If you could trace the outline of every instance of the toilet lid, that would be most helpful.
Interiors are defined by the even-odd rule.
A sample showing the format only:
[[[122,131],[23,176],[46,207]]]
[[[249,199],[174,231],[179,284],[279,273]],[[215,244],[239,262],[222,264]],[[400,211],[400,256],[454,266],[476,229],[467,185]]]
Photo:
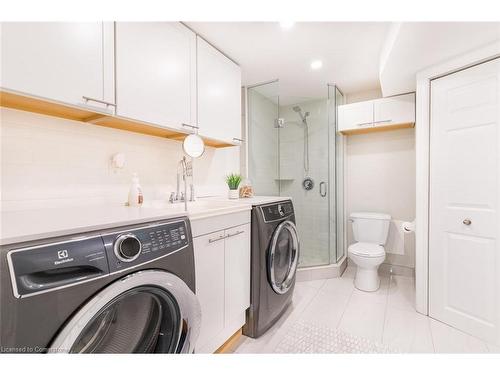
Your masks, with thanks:
[[[348,252],[355,255],[365,257],[379,257],[385,255],[385,251],[383,246],[371,243],[359,242],[349,246]]]

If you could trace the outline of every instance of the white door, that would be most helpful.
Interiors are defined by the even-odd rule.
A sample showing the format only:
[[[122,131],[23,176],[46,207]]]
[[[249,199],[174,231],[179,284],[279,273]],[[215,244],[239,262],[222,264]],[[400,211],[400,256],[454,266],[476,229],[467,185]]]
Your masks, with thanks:
[[[196,346],[196,351],[210,353],[217,349],[218,345],[213,346],[213,339],[224,329],[225,323],[225,248],[224,240],[225,236],[224,231],[220,231],[194,238],[193,243],[194,247],[196,279],[196,294],[200,303],[202,316],[200,334]]]
[[[76,105],[89,105],[101,108],[107,108],[99,102],[87,101],[83,97],[114,103],[114,71],[113,24],[108,22],[4,22],[1,26],[1,87],[32,95]]]
[[[117,22],[116,27],[116,70],[117,114],[121,116],[151,123],[166,127],[188,130],[192,130],[188,125],[196,126],[196,65],[195,34],[190,30],[178,22]]]
[[[415,94],[413,93],[408,94],[379,99],[374,101],[374,127],[383,126],[387,126],[400,124],[415,123]]]
[[[430,188],[429,273],[429,296],[430,316],[479,338],[495,343],[500,343],[500,263],[498,205],[500,194],[499,178],[500,174],[499,150],[500,138],[500,60],[496,59],[432,81],[431,86]]]
[[[199,133],[204,136],[218,140],[234,143],[238,143],[241,138],[241,68],[201,38],[197,37],[198,100],[198,117]]]

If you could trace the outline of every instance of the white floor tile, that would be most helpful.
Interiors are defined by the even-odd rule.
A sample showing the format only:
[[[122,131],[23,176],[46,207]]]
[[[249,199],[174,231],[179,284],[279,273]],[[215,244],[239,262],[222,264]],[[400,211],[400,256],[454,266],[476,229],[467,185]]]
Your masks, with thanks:
[[[389,277],[381,277],[380,288],[376,291],[372,292],[368,292],[360,290],[355,288],[353,292],[351,297],[351,301],[357,302],[374,303],[386,305],[387,303],[389,284]]]
[[[336,329],[341,319],[349,300],[349,296],[345,294],[335,293],[331,292],[327,293],[320,291],[318,293],[299,316],[299,321],[315,323],[332,329]]]
[[[374,303],[365,299],[356,298],[352,301],[352,297],[345,310],[341,321],[339,325],[339,329],[357,336],[366,338],[377,342],[381,342],[385,316],[386,304]]]
[[[433,345],[429,318],[414,311],[392,308],[388,308],[385,317],[385,323],[383,333],[383,343],[391,348],[395,349],[402,352],[425,353],[433,353],[434,349]]]
[[[326,281],[326,279],[317,279],[319,280],[301,281],[296,283],[296,285],[301,285],[311,287],[316,289],[320,289],[325,283]]]
[[[400,276],[392,276],[389,287],[388,294],[388,306],[390,307],[404,309],[412,311],[415,311],[415,282],[413,278],[411,278]]]
[[[320,290],[326,293],[332,292],[335,293],[345,294],[350,296],[354,290],[354,279],[355,269],[354,271],[348,267],[348,268],[341,277],[335,278],[327,279]]]
[[[430,318],[430,324],[433,342],[436,353],[483,353],[488,352],[487,346],[484,342],[436,320]]]

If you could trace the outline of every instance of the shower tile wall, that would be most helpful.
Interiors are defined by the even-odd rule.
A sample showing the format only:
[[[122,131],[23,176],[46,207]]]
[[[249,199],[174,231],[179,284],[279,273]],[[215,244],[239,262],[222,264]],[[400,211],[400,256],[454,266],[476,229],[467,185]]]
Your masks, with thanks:
[[[279,117],[285,119],[285,126],[280,129],[279,140],[280,177],[281,186],[280,195],[292,197],[295,206],[297,226],[301,243],[300,267],[325,264],[330,264],[329,223],[329,198],[334,199],[334,197],[321,197],[319,192],[320,182],[328,182],[328,112],[327,101],[323,100],[296,102],[290,105],[280,106]],[[304,171],[304,126],[301,121],[299,114],[292,110],[294,105],[299,105],[303,113],[309,111],[310,115],[307,119],[309,130],[309,172]],[[302,182],[305,177],[313,178],[314,186],[312,190],[306,191],[302,186]]]
[[[250,176],[253,188],[256,195],[279,195],[278,168],[278,131],[274,126],[274,122],[278,115],[278,104],[260,93],[256,89],[248,89],[248,159],[248,176]]]

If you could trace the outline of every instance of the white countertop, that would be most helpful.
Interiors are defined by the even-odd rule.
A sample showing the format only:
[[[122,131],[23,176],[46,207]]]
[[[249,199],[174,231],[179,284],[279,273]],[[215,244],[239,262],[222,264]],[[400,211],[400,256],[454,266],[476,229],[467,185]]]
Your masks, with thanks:
[[[142,207],[128,207],[124,205],[109,205],[54,208],[13,211],[7,211],[1,212],[0,232],[0,245],[10,244],[28,241],[106,229],[184,216],[188,216],[191,220],[195,220],[206,217],[232,213],[251,209],[251,204],[200,200],[195,202],[188,202],[188,212],[184,211],[184,203],[172,204],[158,201],[145,203]]]
[[[188,216],[191,221],[209,217],[249,210],[255,205],[265,204],[290,199],[286,197],[256,196],[256,197],[233,200],[223,197],[201,198],[194,202],[188,202],[188,211],[184,211],[184,203],[171,204],[161,201],[146,202],[142,207],[129,207],[121,205],[80,206],[76,207],[52,208],[1,212],[0,233],[0,245],[10,244],[28,241],[106,229],[184,216]]]

